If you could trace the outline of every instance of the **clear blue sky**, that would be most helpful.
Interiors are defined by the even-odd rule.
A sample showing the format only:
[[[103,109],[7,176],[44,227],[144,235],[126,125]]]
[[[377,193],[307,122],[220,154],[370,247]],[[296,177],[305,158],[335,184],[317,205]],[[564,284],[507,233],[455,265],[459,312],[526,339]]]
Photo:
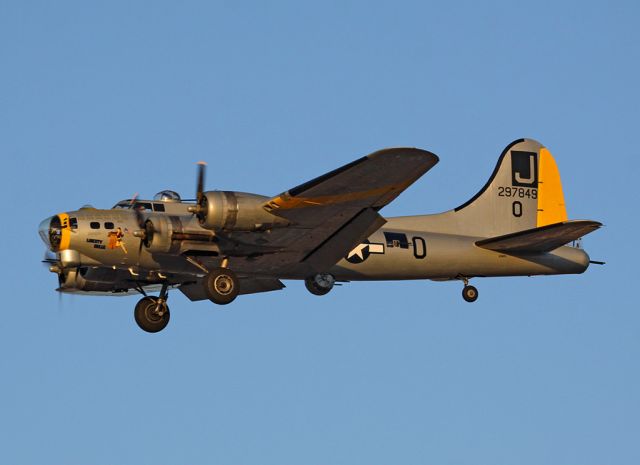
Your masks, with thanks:
[[[640,464],[640,319],[637,294],[638,142],[640,64],[637,2],[204,2],[48,2],[0,1],[0,177],[4,202],[1,283],[4,300],[0,330],[0,464],[157,464],[366,465],[411,464]],[[388,216],[442,211],[463,203],[485,183],[504,145],[519,137],[534,137],[549,147],[560,166],[570,218],[599,220],[607,225],[583,242],[593,258],[609,262],[578,276],[474,280],[481,297],[473,306],[461,301],[459,282],[352,283],[318,299],[293,281],[284,292],[242,297],[224,310],[207,302],[191,303],[178,292],[171,294],[172,319],[166,332],[145,335],[133,322],[134,298],[68,297],[58,303],[55,277],[40,264],[44,250],[36,231],[41,218],[89,203],[105,209],[136,192],[147,197],[166,187],[193,196],[196,160],[209,162],[208,187],[275,194],[379,148],[404,144],[437,152],[442,162],[383,211]]]

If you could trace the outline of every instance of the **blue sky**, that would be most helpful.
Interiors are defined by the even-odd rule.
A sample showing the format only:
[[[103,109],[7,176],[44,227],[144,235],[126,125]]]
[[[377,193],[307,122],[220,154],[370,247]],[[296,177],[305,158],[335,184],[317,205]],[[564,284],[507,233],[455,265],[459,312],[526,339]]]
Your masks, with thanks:
[[[635,294],[638,149],[640,56],[637,2],[16,2],[0,2],[0,119],[1,189],[5,201],[2,284],[5,301],[0,328],[0,462],[13,464],[421,464],[637,464],[640,460],[640,318]],[[505,144],[520,137],[534,137],[550,148],[560,167],[570,218],[600,220],[607,226],[583,241],[593,259],[608,262],[577,276],[474,280],[481,296],[473,306],[461,301],[459,282],[352,283],[318,299],[294,281],[283,292],[243,297],[224,309],[205,302],[190,303],[179,293],[171,294],[172,321],[165,332],[145,335],[133,322],[134,298],[57,297],[55,277],[40,264],[44,250],[36,229],[42,218],[89,203],[105,209],[138,191],[144,198],[169,187],[191,198],[195,188],[195,161],[209,162],[207,187],[273,195],[379,148],[402,145],[422,147],[440,155],[440,163],[381,213],[389,216],[443,211],[463,203],[484,184]]]

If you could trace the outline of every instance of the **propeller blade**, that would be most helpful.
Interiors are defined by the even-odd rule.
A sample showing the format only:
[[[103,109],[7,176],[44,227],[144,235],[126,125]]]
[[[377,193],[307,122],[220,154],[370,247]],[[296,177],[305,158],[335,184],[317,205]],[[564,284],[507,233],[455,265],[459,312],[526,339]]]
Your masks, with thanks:
[[[199,205],[201,199],[203,195],[204,188],[205,176],[206,163],[202,161],[197,163],[198,166],[197,183],[196,200]]]
[[[130,202],[130,208],[132,208],[134,204],[138,197],[138,193],[135,193],[132,198]]]
[[[58,264],[58,260],[57,255],[49,250],[47,250],[44,255],[42,262],[47,268],[51,265],[55,265]]]
[[[130,205],[134,212],[134,214],[136,218],[137,223],[140,229],[144,229],[144,223],[145,221],[140,208],[136,207],[136,201],[138,197],[138,193],[135,193],[131,200]]]

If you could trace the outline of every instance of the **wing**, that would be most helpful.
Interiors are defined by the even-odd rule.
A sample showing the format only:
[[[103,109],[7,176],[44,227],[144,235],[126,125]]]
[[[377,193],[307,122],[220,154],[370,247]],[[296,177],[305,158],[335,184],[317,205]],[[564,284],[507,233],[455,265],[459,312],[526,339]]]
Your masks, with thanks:
[[[378,210],[389,203],[410,185],[435,165],[439,159],[435,154],[415,148],[392,148],[378,151],[289,190],[267,201],[264,208],[274,214],[292,221],[299,225],[317,226],[330,217],[340,208],[372,208]]]
[[[291,226],[273,230],[269,233],[234,233],[232,238],[244,243],[255,243],[278,252],[262,254],[244,262],[236,261],[231,265],[240,272],[258,274],[286,276],[298,276],[316,272],[325,271],[339,261],[351,249],[382,226],[386,221],[378,212],[438,162],[438,157],[430,152],[413,148],[393,148],[376,152],[291,189],[265,202],[262,208],[289,221]]]

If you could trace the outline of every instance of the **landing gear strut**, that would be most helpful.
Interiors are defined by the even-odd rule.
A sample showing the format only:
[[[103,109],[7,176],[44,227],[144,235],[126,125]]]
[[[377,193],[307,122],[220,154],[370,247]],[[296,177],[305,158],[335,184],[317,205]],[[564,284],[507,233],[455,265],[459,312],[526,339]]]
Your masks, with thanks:
[[[305,279],[305,285],[308,291],[315,295],[320,296],[325,295],[332,290],[335,283],[335,279],[333,275],[326,273],[320,273],[313,276],[309,277]]]
[[[235,273],[229,269],[225,268],[215,268],[210,271],[205,278],[204,281],[205,292],[208,298],[213,302],[220,305],[225,305],[230,303],[236,298],[239,293],[239,288],[238,279]]]
[[[467,302],[475,302],[477,299],[479,294],[477,289],[475,287],[468,284],[468,278],[464,278],[462,279],[465,285],[462,291],[462,295],[464,300]]]
[[[137,303],[134,312],[134,317],[136,322],[141,329],[150,333],[155,333],[160,331],[166,327],[170,319],[170,312],[167,303],[168,291],[168,287],[167,283],[163,283],[159,297],[146,296]]]

